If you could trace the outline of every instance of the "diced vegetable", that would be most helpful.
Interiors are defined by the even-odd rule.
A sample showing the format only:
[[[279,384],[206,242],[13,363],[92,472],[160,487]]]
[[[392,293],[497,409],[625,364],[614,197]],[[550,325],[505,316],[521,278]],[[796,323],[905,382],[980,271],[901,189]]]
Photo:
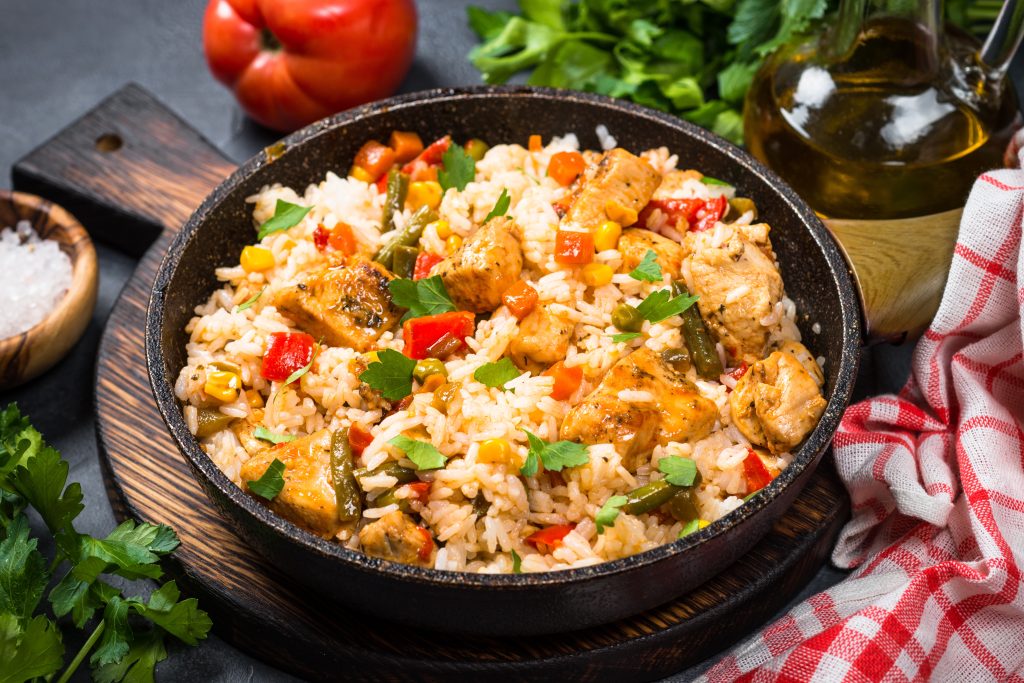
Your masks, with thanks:
[[[313,337],[308,334],[300,332],[291,332],[285,333],[277,332],[269,335],[267,346],[263,359],[261,370],[261,375],[266,379],[273,381],[284,381],[296,372],[309,365],[313,358],[315,343]]]
[[[636,223],[638,219],[638,215],[635,209],[625,206],[616,200],[611,199],[606,202],[605,209],[605,213],[610,220],[618,223],[622,226],[630,226]]]
[[[404,487],[408,493],[407,499],[415,499],[424,504],[428,502],[428,498],[430,489],[430,482],[422,481],[417,481],[405,485]]]
[[[354,475],[357,479],[368,476],[373,476],[384,474],[394,477],[400,484],[410,483],[418,480],[415,470],[410,469],[402,466],[396,461],[390,460],[371,470],[363,468],[354,471]],[[350,429],[350,442],[352,437]]]
[[[420,526],[417,528],[423,537],[423,543],[417,553],[418,557],[421,561],[425,561],[429,559],[433,550],[434,550],[435,544],[429,530]]]
[[[353,423],[349,429],[349,439],[352,450],[356,457],[361,457],[364,450],[369,446],[373,439],[371,434],[357,423]]]
[[[451,234],[445,241],[447,253],[450,255],[457,251],[463,244],[463,240],[461,236],[456,234]]]
[[[414,213],[409,222],[404,228],[396,232],[390,241],[379,249],[373,260],[387,268],[391,270],[395,248],[399,246],[415,246],[419,241],[426,226],[438,218],[436,213],[427,207],[423,207]]]
[[[654,210],[658,210],[667,217],[669,225],[674,226],[681,222],[689,229],[691,223],[695,220],[697,212],[704,206],[704,201],[696,198],[683,198],[679,199],[650,200],[640,213],[637,221],[641,227],[647,227],[649,219]]]
[[[673,518],[682,522],[688,522],[699,518],[699,507],[696,492],[697,490],[695,486],[678,491],[669,501],[668,509]]]
[[[603,251],[616,248],[622,233],[622,226],[617,222],[609,220],[602,223],[594,232],[594,245],[597,251]]]
[[[695,217],[695,221],[691,223],[690,230],[699,232],[711,229],[722,218],[728,206],[727,200],[724,194],[707,201],[702,208],[698,210]]]
[[[328,245],[330,234],[321,223],[314,231],[313,236],[314,244],[318,251],[325,251]]]
[[[439,219],[431,224],[434,228],[437,235],[440,239],[445,240],[453,234],[449,222],[443,219]]]
[[[447,377],[447,370],[443,362],[436,358],[427,358],[418,361],[413,371],[413,377],[422,384],[429,377],[433,375],[439,375],[443,377]]]
[[[227,427],[234,418],[224,414],[217,409],[204,407],[197,410],[197,429],[195,436],[202,438],[208,437]]]
[[[437,181],[418,181],[410,183],[406,201],[407,206],[414,211],[426,206],[434,211],[439,207],[443,194],[442,186]]]
[[[410,505],[410,500],[406,497],[398,497],[397,492],[400,487],[396,487],[387,491],[375,498],[372,502],[373,507],[385,507],[391,505],[397,505],[398,509],[405,513],[409,513],[413,511]]]
[[[533,153],[539,152],[543,149],[543,145],[541,136],[535,134],[529,136],[528,141],[528,150]]]
[[[753,450],[748,448],[748,454],[743,463],[748,494],[756,492],[768,485],[773,479],[772,475],[760,457]]]
[[[542,375],[554,377],[554,383],[551,395],[555,400],[568,400],[577,390],[582,382],[583,374],[582,368],[578,366],[567,367],[563,361],[558,361],[545,371]]]
[[[726,375],[733,379],[737,381],[742,378],[744,374],[748,371],[749,367],[746,362],[741,361],[740,365],[727,372]]]
[[[333,249],[347,256],[353,255],[356,251],[356,240],[351,226],[343,222],[340,222],[331,230],[328,241],[328,246]]]
[[[334,432],[332,436],[330,458],[330,468],[333,486],[336,498],[338,519],[343,522],[354,522],[360,518],[362,506],[361,491],[354,475],[354,460],[349,437],[349,429],[343,428]]]
[[[404,208],[409,189],[409,176],[401,172],[396,168],[391,168],[386,177],[386,194],[382,217],[381,232],[388,232],[394,229],[394,215],[401,212]]]
[[[429,277],[430,272],[435,265],[443,260],[442,256],[430,253],[422,250],[417,257],[412,278],[415,282]]]
[[[369,172],[362,168],[357,166],[352,166],[349,172],[349,176],[366,183],[371,184],[375,182],[373,177]]]
[[[479,445],[477,455],[477,461],[483,463],[512,465],[512,452],[511,447],[507,440],[499,438],[484,441]]]
[[[627,332],[639,332],[642,328],[644,320],[640,313],[634,306],[624,303],[620,303],[613,310],[611,320],[613,325],[620,330]]]
[[[592,262],[594,255],[594,239],[590,232],[580,232],[559,230],[556,234],[555,257],[556,262],[567,265],[582,265]]]
[[[273,254],[269,249],[263,247],[251,246],[247,246],[243,248],[240,258],[240,265],[247,273],[258,272],[262,272],[274,267],[275,261]]]
[[[473,138],[466,143],[465,150],[475,161],[480,161],[491,147],[485,142],[477,138]]]
[[[426,351],[426,355],[430,357],[434,357],[444,360],[462,348],[464,343],[462,339],[455,336],[451,332],[446,332],[437,341],[429,346]]]
[[[525,542],[536,547],[540,544],[544,544],[551,549],[555,549],[561,545],[565,536],[575,528],[575,525],[568,524],[558,525],[550,526],[535,532],[525,539]]]
[[[422,140],[417,132],[400,131],[396,130],[391,133],[389,140],[389,145],[395,153],[397,163],[405,163],[415,158],[423,151],[424,147]]]
[[[689,352],[686,348],[678,347],[680,348],[669,348],[662,351],[661,356],[662,360],[678,372],[684,373],[690,369],[691,365],[691,360]]]
[[[636,489],[626,494],[628,501],[620,509],[630,514],[641,514],[649,512],[668,502],[682,488],[673,485],[664,480],[657,480]]]
[[[505,291],[502,296],[503,303],[507,306],[512,314],[520,320],[526,317],[536,306],[538,299],[538,293],[531,285],[524,280],[519,280]]]
[[[400,278],[408,279],[412,279],[414,275],[416,263],[421,252],[417,247],[400,245],[395,247],[391,270]]]
[[[363,169],[371,178],[370,182],[374,182],[388,171],[396,161],[395,151],[375,140],[368,140],[357,153],[354,160],[354,167]]]
[[[431,404],[435,409],[444,414],[447,414],[448,407],[458,392],[460,387],[458,383],[449,382],[442,385],[435,390]]]
[[[405,322],[403,326],[403,338],[405,342],[405,354],[409,357],[417,360],[426,358],[431,355],[427,351],[447,333],[458,341],[461,348],[463,338],[472,335],[475,327],[475,316],[469,311],[455,311],[411,319]]]
[[[598,287],[606,285],[610,283],[614,272],[612,268],[606,264],[600,263],[590,263],[583,267],[581,277],[585,284],[591,287]]]
[[[680,330],[684,341],[690,353],[691,360],[696,368],[699,376],[703,379],[711,381],[718,379],[724,370],[714,342],[711,337],[696,306],[691,306],[680,313],[683,321]],[[673,293],[678,296],[690,293],[681,282],[674,282],[672,287]]]
[[[422,172],[426,167],[440,165],[443,154],[447,150],[451,143],[451,137],[446,135],[442,138],[432,143],[428,146],[415,158],[411,161],[405,164],[401,169],[403,173],[412,176]]]
[[[563,186],[567,186],[573,183],[576,179],[585,169],[585,161],[583,157],[579,152],[573,151],[568,151],[564,152],[559,152],[551,156],[547,170],[547,175]]]
[[[242,385],[239,374],[230,370],[212,369],[208,368],[203,390],[209,396],[223,403],[230,403],[236,400]]]

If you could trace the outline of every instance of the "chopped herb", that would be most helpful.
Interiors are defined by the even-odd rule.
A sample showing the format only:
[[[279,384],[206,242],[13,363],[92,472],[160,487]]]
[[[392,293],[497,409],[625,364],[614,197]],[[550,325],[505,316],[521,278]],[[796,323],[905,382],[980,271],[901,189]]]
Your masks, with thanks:
[[[266,289],[266,286],[256,294],[249,299],[235,307],[235,312],[240,312],[248,309],[262,296]]]
[[[484,225],[491,220],[491,219],[505,215],[510,206],[510,197],[506,189],[503,189],[499,197],[491,211],[487,215],[484,220]]]
[[[291,228],[298,224],[312,208],[299,205],[278,199],[276,203],[274,215],[259,227],[257,236],[260,240],[273,233]]]
[[[613,343],[627,342],[642,336],[642,334],[638,332],[627,332],[623,333],[618,333],[611,336]]]
[[[505,357],[494,363],[487,363],[476,369],[473,375],[475,380],[491,388],[500,388],[504,389],[504,385],[522,374],[508,357]]]
[[[693,533],[699,530],[700,526],[699,524],[699,520],[695,519],[690,521],[683,527],[678,536],[680,539]]]
[[[389,443],[404,453],[408,459],[413,462],[418,470],[431,470],[443,467],[446,460],[445,456],[431,444],[410,438],[403,435],[399,435],[391,439]]]
[[[750,493],[743,497],[743,502],[747,502],[753,498],[760,490],[758,490]]]
[[[454,311],[457,309],[450,297],[440,276],[436,275],[416,281],[400,278],[390,281],[388,285],[395,305],[408,309],[407,313],[403,316],[402,321],[414,318]]]
[[[656,282],[660,282],[663,277],[661,266],[657,262],[657,253],[649,248],[642,260],[629,274],[631,278],[641,281]]]
[[[444,191],[453,187],[462,192],[468,183],[474,180],[475,174],[475,160],[466,152],[464,148],[456,143],[451,143],[442,156],[442,167],[438,173],[438,181]]]
[[[512,572],[515,574],[521,574],[522,572],[521,566],[522,562],[522,559],[514,549],[511,550],[512,562]]]
[[[365,371],[360,374],[359,379],[367,384],[372,388],[381,392],[384,398],[391,400],[398,400],[410,394],[412,390],[413,371],[416,365],[416,361],[393,349],[385,349],[377,353],[378,360],[370,363]]]
[[[248,488],[257,495],[269,501],[271,501],[280,493],[284,486],[284,481],[283,474],[286,468],[285,464],[276,457],[270,464],[264,474],[259,479],[252,481],[247,481]]]
[[[709,176],[704,176],[701,178],[701,182],[707,185],[714,186],[719,186],[732,187],[732,184]]]
[[[310,370],[314,362],[319,351],[318,347],[314,352],[308,364],[305,366],[297,370],[287,377],[284,384],[287,385],[298,380]]]
[[[670,456],[660,460],[658,464],[658,470],[666,475],[665,479],[672,485],[686,487],[692,486],[696,478],[697,472],[697,467],[695,461],[691,459],[677,456]]]
[[[669,289],[655,290],[643,300],[636,308],[642,317],[654,324],[681,313],[687,309],[697,301],[699,297],[685,294],[672,298]]]
[[[531,448],[528,452],[527,457],[523,465],[520,469],[520,474],[525,477],[532,477],[536,475],[538,468],[539,458],[537,452]]]
[[[613,525],[620,512],[620,508],[628,502],[627,496],[621,495],[617,495],[609,498],[594,517],[598,535],[603,534],[604,529]]]
[[[288,435],[275,433],[269,430],[265,427],[261,425],[256,428],[253,433],[253,437],[275,444],[285,443],[295,440],[297,437],[293,435]]]
[[[585,445],[569,441],[560,441],[548,443],[528,431],[524,430],[527,435],[529,443],[529,449],[527,459],[521,471],[525,476],[532,476],[536,473],[538,460],[543,463],[546,470],[559,471],[566,467],[573,467],[585,464],[589,459],[589,451]],[[532,462],[532,474],[527,474],[523,471],[530,467]]]

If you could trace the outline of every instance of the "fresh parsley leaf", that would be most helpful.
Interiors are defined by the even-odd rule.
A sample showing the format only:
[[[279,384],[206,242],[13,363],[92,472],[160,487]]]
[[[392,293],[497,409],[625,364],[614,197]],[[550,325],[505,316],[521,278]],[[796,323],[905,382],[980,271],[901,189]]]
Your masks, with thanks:
[[[412,377],[416,361],[393,349],[385,349],[377,353],[378,360],[369,364],[366,370],[360,374],[359,379],[382,393],[383,397],[392,401],[401,399],[410,394],[412,390]]]
[[[438,181],[443,190],[454,188],[461,192],[469,182],[473,181],[475,177],[475,160],[467,153],[463,147],[453,142],[449,146],[442,156],[442,167],[438,172]]]
[[[33,456],[27,458],[24,465],[19,465],[9,479],[14,491],[34,507],[43,519],[51,533],[56,534],[61,531],[73,531],[72,520],[84,509],[81,487],[77,482],[66,486],[69,467],[56,450],[44,444],[40,444]]]
[[[98,683],[153,683],[156,664],[166,659],[166,651],[161,633],[154,629],[135,636],[126,655],[119,661],[99,666],[93,670],[94,680]]]
[[[62,666],[64,650],[60,634],[55,624],[43,615],[39,615],[27,621],[22,628],[17,616],[10,614],[0,614],[0,683],[20,683],[53,674]]]
[[[539,459],[537,451],[531,448],[528,452],[527,456],[520,470],[520,474],[525,477],[532,477],[536,475],[539,467]]]
[[[488,223],[491,219],[505,215],[510,206],[510,197],[508,194],[507,189],[503,189],[494,206],[490,212],[488,213],[483,222],[484,224]]]
[[[658,466],[659,471],[666,475],[665,479],[671,484],[683,487],[688,487],[693,485],[697,475],[697,467],[695,461],[691,459],[678,456],[670,456],[660,460]]]
[[[280,434],[271,431],[264,426],[260,425],[254,430],[253,435],[255,438],[275,444],[285,443],[293,441],[298,437],[294,435]]]
[[[12,614],[22,618],[29,618],[34,612],[46,587],[49,577],[42,554],[37,550],[37,539],[29,537],[29,526],[27,518],[24,514],[18,514],[6,529],[7,536],[0,544],[0,613]]]
[[[89,662],[94,666],[108,665],[120,661],[128,654],[132,637],[132,631],[128,621],[129,603],[118,596],[113,596],[104,609],[103,618],[105,627],[97,648],[93,653]]]
[[[285,464],[275,457],[264,473],[257,480],[247,481],[246,483],[250,491],[266,500],[271,501],[280,493],[283,488],[285,483],[283,475],[286,468]]]
[[[522,572],[521,565],[523,560],[513,548],[510,552],[512,557],[512,570],[513,574],[521,574]]]
[[[274,215],[259,227],[257,237],[260,240],[271,234],[293,227],[299,223],[312,208],[295,204],[279,199],[275,205]]]
[[[475,380],[491,388],[500,388],[504,390],[504,385],[522,374],[508,357],[504,357],[497,362],[491,363],[485,363],[475,370],[473,376]]]
[[[662,269],[657,262],[657,254],[654,250],[648,249],[642,260],[628,275],[633,278],[640,281],[659,282],[663,279]]]
[[[585,464],[589,459],[589,449],[584,445],[569,441],[545,442],[531,432],[524,430],[528,437],[529,447],[527,460],[520,472],[527,476],[533,476],[536,472],[536,466],[537,458],[544,466],[546,470],[559,471],[566,467],[573,467]],[[531,464],[531,455],[534,459],[532,463],[533,471],[531,475],[523,473]]]
[[[403,435],[399,435],[391,439],[389,443],[404,453],[407,458],[413,462],[418,470],[431,470],[443,467],[446,461],[446,457],[431,444],[410,438]]]
[[[642,336],[642,333],[636,332],[626,332],[624,333],[618,333],[611,336],[611,340],[615,343],[627,342]]]
[[[169,581],[152,593],[147,603],[143,605],[139,600],[131,600],[131,606],[137,613],[187,644],[195,645],[208,634],[212,624],[208,616],[198,608],[198,601],[194,598],[180,600],[180,592],[174,581]]]
[[[235,312],[240,312],[246,310],[256,303],[267,289],[264,287],[256,294],[244,302],[235,307]]]
[[[693,533],[699,530],[699,520],[695,519],[688,522],[681,530],[678,536],[680,539]]]
[[[692,305],[698,300],[698,296],[685,294],[672,298],[669,289],[655,290],[649,295],[636,307],[641,316],[653,324],[660,322],[672,316],[680,314]]]
[[[608,498],[604,504],[594,517],[598,535],[603,534],[604,529],[613,525],[620,512],[620,508],[628,502],[628,498],[623,495],[618,495]]]
[[[457,309],[449,295],[440,276],[436,275],[416,281],[402,278],[397,278],[389,282],[388,286],[395,305],[408,309],[407,313],[402,317],[402,322],[414,318],[454,311]]]
[[[701,182],[707,185],[712,186],[717,186],[732,187],[731,183],[726,182],[709,176],[704,176],[701,178]]]
[[[314,352],[308,364],[294,372],[286,378],[284,384],[288,385],[298,380],[310,370],[319,352],[319,345]]]

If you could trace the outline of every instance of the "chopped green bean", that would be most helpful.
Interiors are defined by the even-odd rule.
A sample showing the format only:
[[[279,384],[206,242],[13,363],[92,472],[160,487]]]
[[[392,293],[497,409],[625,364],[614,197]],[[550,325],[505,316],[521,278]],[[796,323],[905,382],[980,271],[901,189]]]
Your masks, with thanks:
[[[467,142],[464,148],[467,154],[477,162],[479,162],[490,148],[488,144],[482,140],[477,138],[473,138]]]
[[[664,480],[658,480],[636,489],[626,494],[628,500],[620,509],[630,514],[640,514],[649,512],[668,502],[682,488],[673,485]]]
[[[414,274],[416,261],[419,255],[421,250],[415,247],[405,246],[397,246],[394,251],[393,264],[392,270],[399,278],[412,279]]]
[[[348,427],[335,431],[332,437],[330,459],[332,481],[337,503],[337,515],[339,520],[345,522],[353,522],[359,519],[361,512],[362,504],[360,488],[354,476],[354,461],[349,438],[349,432]]]
[[[387,177],[386,196],[384,205],[381,232],[386,233],[394,229],[394,215],[402,211],[407,197],[409,182],[409,176],[400,172],[398,168],[392,168],[389,172]]]
[[[692,363],[696,367],[698,375],[705,380],[717,380],[724,371],[716,346],[709,333],[700,314],[697,306],[691,306],[681,313],[682,320],[681,331],[684,342],[689,350]],[[676,281],[672,287],[674,296],[690,294],[683,283]]]
[[[214,408],[199,408],[197,412],[197,430],[195,435],[200,438],[206,438],[225,428],[234,418],[224,414]]]
[[[427,206],[423,206],[413,214],[408,224],[394,235],[390,241],[379,249],[373,260],[379,263],[390,270],[392,269],[395,250],[398,246],[415,246],[420,239],[426,226],[438,218],[436,213]]]
[[[644,319],[636,308],[626,303],[621,303],[613,310],[611,319],[614,326],[624,332],[639,332],[642,328]]]
[[[384,474],[395,477],[399,484],[415,482],[418,478],[414,470],[403,467],[396,461],[388,461],[377,467],[372,470],[361,468],[354,471],[354,477],[359,478]]]

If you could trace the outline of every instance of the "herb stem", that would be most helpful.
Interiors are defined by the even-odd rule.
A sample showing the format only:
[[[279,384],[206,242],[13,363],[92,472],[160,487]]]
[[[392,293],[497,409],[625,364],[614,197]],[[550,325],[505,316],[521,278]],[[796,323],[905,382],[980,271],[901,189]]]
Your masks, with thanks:
[[[67,683],[78,667],[94,646],[102,634],[105,628],[105,620],[100,620],[96,627],[70,663],[68,667],[57,681],[57,683]]]

